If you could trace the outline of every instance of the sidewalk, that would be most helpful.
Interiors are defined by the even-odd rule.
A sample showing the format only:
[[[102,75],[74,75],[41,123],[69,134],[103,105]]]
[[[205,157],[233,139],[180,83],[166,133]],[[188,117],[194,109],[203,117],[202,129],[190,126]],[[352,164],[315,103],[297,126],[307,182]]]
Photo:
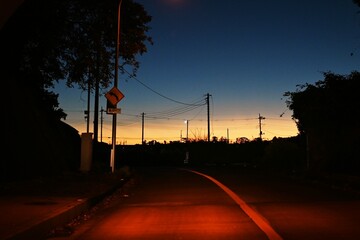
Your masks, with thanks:
[[[0,210],[1,214],[0,221],[0,239],[8,240],[13,239],[45,239],[52,229],[63,225],[101,201],[105,197],[112,193],[117,189],[122,186],[129,176],[129,172],[120,171],[116,173],[68,173],[58,177],[38,179],[25,182],[2,183],[0,186]]]

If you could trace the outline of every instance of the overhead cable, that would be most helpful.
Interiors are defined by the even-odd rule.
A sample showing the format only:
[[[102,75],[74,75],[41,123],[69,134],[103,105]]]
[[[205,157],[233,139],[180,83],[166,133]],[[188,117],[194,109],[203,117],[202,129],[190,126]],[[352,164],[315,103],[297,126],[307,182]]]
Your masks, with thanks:
[[[122,70],[128,74],[130,78],[131,78],[135,80],[142,85],[151,91],[160,96],[166,99],[179,104],[186,105],[194,105],[192,104],[186,103],[179,101],[173,99],[164,95],[153,89],[138,79],[132,74],[128,72],[125,68],[122,68]]]

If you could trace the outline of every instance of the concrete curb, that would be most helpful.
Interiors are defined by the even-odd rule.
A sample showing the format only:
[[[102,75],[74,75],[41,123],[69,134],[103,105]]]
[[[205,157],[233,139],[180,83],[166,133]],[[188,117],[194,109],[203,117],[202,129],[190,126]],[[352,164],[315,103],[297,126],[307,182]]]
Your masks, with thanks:
[[[39,240],[48,238],[50,231],[58,227],[63,226],[68,223],[76,217],[80,215],[96,205],[96,204],[100,203],[103,199],[112,194],[126,183],[128,179],[124,179],[120,183],[106,191],[96,196],[85,199],[79,199],[57,211],[57,212],[28,228],[21,231],[5,238],[7,240],[24,240],[35,239]]]

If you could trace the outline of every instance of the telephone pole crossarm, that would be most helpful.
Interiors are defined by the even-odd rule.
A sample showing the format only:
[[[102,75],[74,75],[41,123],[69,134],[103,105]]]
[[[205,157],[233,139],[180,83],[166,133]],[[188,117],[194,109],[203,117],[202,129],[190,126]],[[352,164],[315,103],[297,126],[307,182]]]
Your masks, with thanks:
[[[259,118],[258,116],[259,122],[259,139],[262,140],[262,136],[264,133],[262,131],[262,125],[261,121],[265,119],[265,117],[261,116],[259,112]]]

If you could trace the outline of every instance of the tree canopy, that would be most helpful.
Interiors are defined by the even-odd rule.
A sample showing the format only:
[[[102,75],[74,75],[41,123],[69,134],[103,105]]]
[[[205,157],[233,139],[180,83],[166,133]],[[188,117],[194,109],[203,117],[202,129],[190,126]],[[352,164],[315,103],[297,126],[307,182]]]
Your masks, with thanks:
[[[353,0],[354,3],[360,7],[360,0]]]
[[[26,0],[6,23],[0,33],[0,43],[3,73],[9,79],[16,79],[20,85],[27,87],[37,96],[39,106],[46,111],[56,119],[66,118],[66,114],[59,108],[58,95],[50,90],[57,81],[65,80],[68,87],[78,86],[82,89],[86,89],[90,85],[93,89],[97,80],[101,87],[106,88],[113,79],[115,65],[117,29],[118,0]],[[135,75],[140,65],[136,58],[138,54],[144,54],[147,50],[147,44],[152,44],[152,39],[147,34],[150,28],[148,24],[152,17],[148,15],[143,6],[131,0],[123,0],[121,8],[120,70],[126,65],[130,66]]]
[[[329,72],[323,72],[324,80],[320,80],[313,84],[299,85],[297,91],[293,92],[287,92],[283,95],[289,98],[286,102],[289,109],[294,111],[292,117],[296,121],[299,132],[303,133],[312,128],[323,129],[332,129],[332,131],[346,127],[353,126],[357,121],[355,117],[360,113],[360,102],[358,98],[358,92],[360,88],[360,72],[354,71],[348,75],[342,75]]]
[[[320,80],[313,84],[309,84],[301,85],[297,91],[293,92],[286,92],[284,95],[288,97],[287,104],[290,110],[293,110],[292,118],[296,121],[300,136],[306,137],[308,156],[308,165],[312,170],[319,171],[326,171],[344,173],[358,174],[360,169],[359,154],[359,138],[360,130],[357,117],[360,113],[360,102],[358,97],[358,93],[360,88],[360,72],[354,71],[347,75],[336,74],[329,72],[324,73],[324,80]]]

